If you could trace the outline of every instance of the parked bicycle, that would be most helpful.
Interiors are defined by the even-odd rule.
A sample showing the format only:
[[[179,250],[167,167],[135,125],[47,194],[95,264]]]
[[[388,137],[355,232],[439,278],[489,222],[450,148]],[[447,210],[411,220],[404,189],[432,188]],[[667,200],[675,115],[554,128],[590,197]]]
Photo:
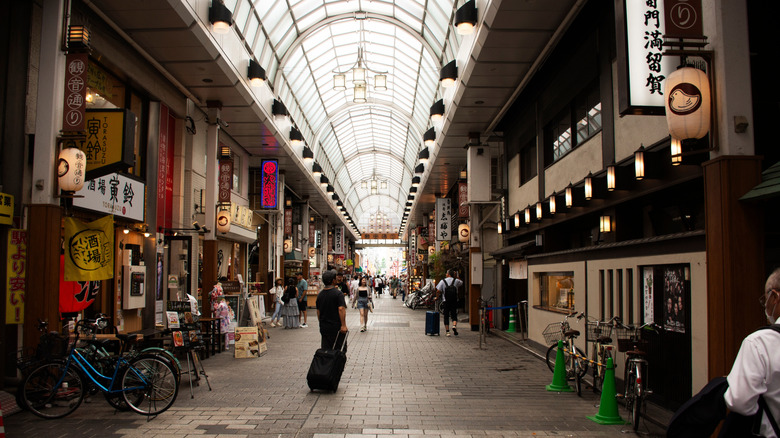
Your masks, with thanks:
[[[563,354],[565,363],[566,379],[574,381],[577,394],[581,395],[582,378],[587,373],[588,367],[588,360],[586,355],[580,349],[575,346],[575,340],[580,335],[580,331],[571,329],[568,319],[575,316],[580,319],[585,315],[575,312],[566,315],[560,323],[552,323],[547,326],[543,333],[545,340],[550,346],[546,355],[546,361],[550,370],[554,373],[558,349],[558,340],[564,340],[564,349]]]
[[[159,414],[170,408],[178,394],[178,378],[175,370],[169,360],[160,355],[146,353],[135,356],[116,355],[107,363],[99,363],[76,348],[81,333],[92,333],[107,326],[107,318],[100,316],[93,320],[82,320],[77,323],[73,341],[64,360],[56,360],[37,366],[24,380],[22,386],[22,400],[25,406],[36,415],[48,419],[61,418],[71,413],[80,406],[91,384],[107,395],[121,395],[129,408],[140,414],[150,416]],[[115,335],[124,346],[136,335]]]
[[[482,348],[482,344],[486,342],[486,338],[490,331],[491,322],[489,316],[488,309],[492,306],[496,299],[495,295],[487,299],[480,297],[480,314],[481,312],[480,321],[480,348]]]
[[[648,362],[646,358],[647,353],[648,341],[642,338],[642,333],[647,330],[656,331],[661,327],[653,323],[647,323],[640,326],[630,326],[618,323],[616,327],[616,332],[618,344],[618,351],[626,353],[624,385],[625,383],[624,399],[634,431],[638,430],[639,422],[645,410],[645,398],[653,392],[647,388],[648,374]]]
[[[607,359],[612,358],[612,340],[611,335],[613,327],[620,319],[616,316],[606,321],[601,321],[595,318],[588,316],[588,321],[586,321],[587,333],[586,341],[593,343],[591,357],[589,362],[593,369],[593,392],[600,393],[606,372]]]

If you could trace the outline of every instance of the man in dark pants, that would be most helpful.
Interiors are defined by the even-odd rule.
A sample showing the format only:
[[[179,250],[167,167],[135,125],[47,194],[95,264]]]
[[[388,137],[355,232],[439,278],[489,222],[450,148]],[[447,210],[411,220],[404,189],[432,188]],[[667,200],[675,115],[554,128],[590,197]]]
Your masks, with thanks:
[[[333,284],[337,274],[335,270],[328,270],[322,274],[322,278],[324,285],[324,289],[318,293],[316,302],[317,310],[317,316],[319,321],[321,337],[321,348],[326,349],[339,349],[344,341],[347,332],[346,317],[346,303],[342,291]]]

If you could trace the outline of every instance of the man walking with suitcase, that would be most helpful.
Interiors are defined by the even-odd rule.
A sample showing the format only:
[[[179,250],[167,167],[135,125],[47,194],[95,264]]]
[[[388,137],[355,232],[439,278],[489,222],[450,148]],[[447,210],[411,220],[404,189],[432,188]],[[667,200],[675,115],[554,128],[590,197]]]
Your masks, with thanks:
[[[326,349],[340,349],[348,331],[346,323],[346,304],[344,295],[340,289],[333,284],[338,273],[334,270],[328,270],[322,274],[322,279],[325,287],[317,296],[316,304],[321,336],[321,348]],[[346,345],[344,349],[346,352]]]

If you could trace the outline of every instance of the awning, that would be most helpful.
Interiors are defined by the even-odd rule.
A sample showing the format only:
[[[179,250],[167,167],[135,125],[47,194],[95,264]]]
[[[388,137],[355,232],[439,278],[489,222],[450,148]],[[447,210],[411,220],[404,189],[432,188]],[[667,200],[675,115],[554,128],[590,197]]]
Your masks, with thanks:
[[[522,256],[525,248],[533,246],[537,243],[534,239],[529,241],[523,242],[505,247],[496,251],[489,253],[489,255],[493,257],[502,259]]]
[[[776,197],[780,195],[780,162],[773,165],[763,172],[762,173],[762,182],[757,185],[739,199],[743,201],[757,201]]]

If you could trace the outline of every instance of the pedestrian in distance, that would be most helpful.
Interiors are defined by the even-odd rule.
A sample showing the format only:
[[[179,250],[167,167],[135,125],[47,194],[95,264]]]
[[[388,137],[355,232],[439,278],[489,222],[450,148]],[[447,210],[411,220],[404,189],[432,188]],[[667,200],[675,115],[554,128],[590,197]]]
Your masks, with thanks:
[[[283,324],[285,329],[290,329],[299,328],[300,326],[299,313],[300,315],[299,307],[297,299],[298,291],[296,287],[296,283],[295,278],[290,277],[287,282],[287,286],[283,295],[283,299],[285,304],[282,310]]]
[[[357,309],[359,310],[360,316],[361,332],[365,332],[367,329],[367,321],[369,309],[369,303],[370,301],[373,305],[371,296],[367,286],[367,282],[365,278],[363,278],[358,288],[357,295]]]
[[[451,336],[449,328],[449,322],[452,318],[453,334],[458,337],[457,325],[458,289],[464,284],[461,280],[457,278],[457,272],[451,269],[446,272],[446,277],[440,281],[436,287],[442,300],[442,308],[444,315],[444,324],[447,337]]]
[[[307,295],[308,285],[307,281],[303,278],[303,274],[300,272],[297,273],[297,284],[296,286],[298,294],[298,299],[297,297],[299,312],[303,317],[303,323],[299,326],[303,328],[308,328],[307,321]]]
[[[269,295],[273,296],[273,301],[275,305],[275,310],[271,318],[270,325],[271,327],[282,326],[281,317],[281,312],[284,305],[283,296],[284,292],[283,281],[281,278],[276,278],[274,287],[270,290]]]
[[[322,274],[322,278],[324,286],[323,290],[319,292],[316,302],[318,320],[319,320],[321,338],[321,348],[326,349],[340,349],[345,340],[348,329],[346,323],[346,304],[344,295],[340,289],[334,284],[337,273],[335,270],[329,270]]]
[[[731,371],[727,376],[728,388],[723,396],[730,411],[745,415],[754,415],[758,410],[758,398],[762,396],[771,415],[776,422],[780,421],[780,332],[770,329],[755,331],[746,337],[743,341]],[[766,282],[764,292],[759,299],[769,323],[775,325],[780,324],[780,267],[771,273]],[[766,411],[762,417],[760,432],[763,437],[777,437]]]

